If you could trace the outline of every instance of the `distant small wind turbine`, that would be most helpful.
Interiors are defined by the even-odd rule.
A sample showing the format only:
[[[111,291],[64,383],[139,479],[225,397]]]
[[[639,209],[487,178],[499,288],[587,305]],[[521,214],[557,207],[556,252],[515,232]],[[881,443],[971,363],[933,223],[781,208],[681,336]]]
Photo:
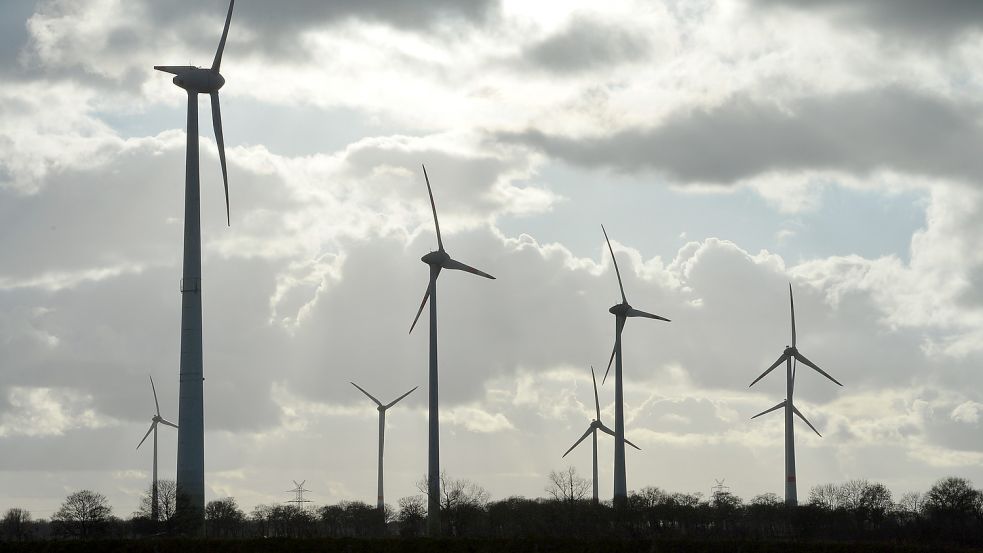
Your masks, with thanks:
[[[428,534],[432,537],[438,537],[440,533],[440,497],[439,438],[438,377],[437,324],[437,279],[442,269],[459,270],[471,273],[489,279],[495,279],[491,275],[453,259],[444,251],[432,190],[426,170],[424,165],[423,170],[433,213],[438,244],[438,251],[431,251],[420,259],[430,267],[430,276],[428,286],[422,302],[409,331],[411,334],[429,299],[430,304],[429,384],[429,412],[428,467]]]
[[[574,449],[590,435],[592,435],[593,441],[593,469],[592,473],[593,481],[593,502],[597,504],[599,500],[598,487],[598,467],[597,444],[597,431],[599,430],[611,436],[615,436],[615,432],[602,423],[601,419],[596,381],[593,367],[591,367],[596,413],[596,417],[590,424],[586,432],[565,452],[561,458],[564,458]],[[638,450],[641,448],[626,439],[624,442]]]
[[[159,521],[158,492],[158,451],[157,428],[158,424],[162,424],[176,428],[178,428],[178,426],[161,417],[159,404],[154,385],[153,380],[151,375],[150,380],[155,403],[156,413],[152,418],[152,422],[148,431],[135,449],[139,449],[150,434],[153,433],[153,463],[151,509],[151,517],[154,522]]]
[[[384,495],[383,478],[384,442],[385,428],[385,414],[387,410],[417,389],[417,386],[405,393],[389,403],[384,405],[377,399],[362,388],[353,382],[349,382],[359,390],[376,404],[379,415],[379,436],[378,459],[378,483],[377,506],[380,511],[384,511],[385,507]]]
[[[205,486],[204,481],[204,449],[201,270],[200,188],[199,171],[198,93],[210,94],[213,123],[224,183],[228,225],[230,221],[226,159],[219,98],[219,90],[226,84],[220,70],[235,2],[231,0],[224,28],[212,66],[208,68],[189,66],[153,66],[157,70],[175,75],[172,83],[187,91],[188,102],[183,275],[181,282],[182,305],[179,408],[179,422],[176,484],[178,497],[177,510],[190,510],[180,515],[189,522],[187,530],[199,534],[204,531]]]
[[[785,407],[785,465],[786,469],[785,490],[785,504],[792,507],[797,506],[796,472],[795,466],[793,414],[805,422],[817,435],[822,436],[817,430],[794,405],[793,396],[796,366],[796,362],[800,362],[816,371],[837,385],[843,385],[800,353],[796,347],[796,331],[794,313],[794,303],[791,284],[789,284],[791,319],[791,346],[786,346],[784,352],[774,363],[748,386],[752,386],[782,363],[786,363],[787,397],[782,402],[756,415],[753,419]]]
[[[615,367],[615,442],[614,469],[614,502],[617,507],[623,505],[627,499],[627,486],[625,456],[623,384],[622,369],[622,333],[628,317],[641,317],[671,322],[666,318],[635,309],[628,303],[615,256],[606,231],[602,224],[602,229],[611,255],[618,280],[622,299],[622,303],[612,306],[608,311],[616,316],[616,330],[615,343],[602,384],[606,379],[613,360]]]

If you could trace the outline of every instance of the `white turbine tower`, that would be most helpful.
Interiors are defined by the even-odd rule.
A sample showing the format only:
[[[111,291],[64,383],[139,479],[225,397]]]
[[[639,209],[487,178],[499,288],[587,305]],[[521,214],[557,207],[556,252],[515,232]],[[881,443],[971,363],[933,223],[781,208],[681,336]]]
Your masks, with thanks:
[[[773,407],[755,415],[753,419],[785,407],[785,505],[792,507],[797,506],[796,472],[795,466],[793,414],[805,422],[817,435],[822,436],[815,428],[793,404],[793,396],[797,362],[801,362],[827,378],[837,385],[843,385],[800,353],[796,347],[796,331],[794,313],[794,303],[791,284],[789,284],[791,319],[791,346],[786,346],[784,352],[774,363],[748,386],[752,386],[777,367],[784,362],[786,366],[787,394],[786,399]]]
[[[593,501],[595,504],[599,502],[598,485],[598,467],[597,444],[597,431],[599,430],[611,436],[615,436],[615,432],[605,425],[601,420],[596,380],[593,367],[591,367],[596,414],[596,418],[591,422],[586,432],[565,452],[561,458],[564,458],[574,449],[590,435],[592,435],[593,441],[593,468],[592,473],[593,481]],[[625,443],[640,451],[640,448],[625,438]]]
[[[432,538],[440,535],[440,507],[439,496],[440,492],[439,443],[437,320],[437,279],[442,269],[460,270],[490,279],[495,277],[453,259],[444,250],[433,196],[426,170],[424,165],[423,170],[433,213],[438,244],[438,251],[432,251],[420,259],[430,267],[430,276],[428,286],[422,302],[410,329],[411,334],[429,299],[430,306],[429,375],[428,381],[429,389],[429,401],[428,476],[428,533]]]
[[[378,459],[378,465],[377,508],[383,513],[385,509],[383,475],[384,444],[385,426],[385,413],[390,408],[417,389],[417,386],[405,393],[389,403],[384,405],[377,399],[362,388],[353,382],[349,382],[376,404],[379,415],[379,436]]]
[[[654,319],[669,322],[669,319],[635,309],[628,303],[615,256],[605,229],[602,224],[602,229],[611,255],[618,280],[622,299],[622,303],[612,306],[608,311],[616,316],[616,332],[614,348],[602,384],[606,379],[613,360],[615,367],[615,443],[614,466],[614,506],[623,506],[627,499],[627,485],[625,461],[624,416],[622,361],[622,333],[628,317],[640,317]]]
[[[151,505],[151,517],[154,522],[157,522],[159,518],[158,493],[158,449],[157,428],[158,424],[162,424],[176,428],[179,427],[161,417],[159,404],[153,381],[151,375],[150,379],[155,403],[156,413],[152,418],[152,422],[148,431],[135,449],[139,449],[142,444],[152,432],[153,434],[153,463]]]
[[[227,221],[230,225],[226,161],[218,90],[226,83],[219,71],[235,4],[231,0],[225,25],[214,61],[210,69],[191,66],[154,66],[156,70],[174,74],[173,83],[187,91],[188,101],[183,277],[181,282],[182,304],[178,443],[177,466],[177,507],[182,519],[187,521],[189,526],[186,531],[199,534],[204,529],[204,456],[201,285],[201,253],[198,118],[198,94],[210,94],[213,123],[223,177],[227,212]]]

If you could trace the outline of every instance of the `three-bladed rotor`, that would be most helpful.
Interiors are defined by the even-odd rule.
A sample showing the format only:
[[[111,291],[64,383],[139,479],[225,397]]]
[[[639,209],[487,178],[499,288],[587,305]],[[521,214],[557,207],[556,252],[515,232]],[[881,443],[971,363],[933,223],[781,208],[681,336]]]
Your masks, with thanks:
[[[176,428],[178,428],[178,426],[162,417],[160,413],[160,408],[153,380],[151,375],[150,379],[155,405],[155,415],[152,417],[152,421],[150,427],[145,435],[138,445],[136,449],[139,449],[146,439],[156,428],[158,424],[162,424]]]
[[[394,400],[387,404],[383,404],[376,398],[370,394],[363,388],[353,382],[349,382],[377,405],[377,410],[381,411],[385,411],[390,408],[409,395],[419,387],[415,387]]]
[[[842,384],[803,355],[797,350],[796,343],[796,336],[794,310],[794,302],[791,284],[789,284],[789,288],[791,312],[791,341],[792,345],[786,347],[782,355],[767,369],[748,386],[750,387],[759,381],[777,367],[788,360],[798,361],[811,368],[837,385],[842,386]]]
[[[584,434],[565,452],[561,458],[565,458],[567,455],[596,430],[599,430],[611,436],[615,436],[615,433],[601,421],[598,393],[597,389],[596,378],[593,367],[591,367],[595,405],[595,418],[590,424],[588,428]],[[640,448],[625,438],[625,443],[640,451]]]
[[[423,170],[433,214],[438,245],[438,250],[430,252],[422,257],[422,261],[430,266],[430,278],[427,289],[409,331],[411,334],[415,327],[432,293],[437,279],[442,269],[459,270],[490,279],[495,279],[495,277],[451,258],[444,249],[432,190],[425,166],[423,166]]]
[[[632,317],[637,317],[646,318],[670,322],[670,320],[666,318],[639,310],[634,308],[628,303],[616,258],[605,228],[601,224],[608,248],[612,258],[618,281],[622,302],[611,307],[608,311],[616,316],[616,341],[610,357],[606,372],[602,380],[602,385],[605,381],[609,373],[617,351],[620,345],[621,335],[625,326],[627,318]]]
[[[173,79],[174,84],[186,90],[191,94],[210,94],[213,124],[223,176],[227,214],[227,224],[231,223],[230,214],[227,169],[219,95],[219,90],[225,85],[225,78],[220,74],[220,69],[231,21],[235,0],[231,0],[223,32],[212,66],[208,68],[201,68],[193,66],[154,66],[154,69],[176,75]]]

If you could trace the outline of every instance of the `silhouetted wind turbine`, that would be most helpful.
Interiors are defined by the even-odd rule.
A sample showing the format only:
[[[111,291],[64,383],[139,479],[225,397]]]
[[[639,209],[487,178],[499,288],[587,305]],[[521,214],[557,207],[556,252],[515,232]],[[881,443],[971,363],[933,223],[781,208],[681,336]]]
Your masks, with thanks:
[[[188,104],[183,277],[181,282],[182,304],[178,448],[177,459],[177,507],[179,511],[186,508],[196,512],[182,513],[182,517],[194,526],[188,530],[200,533],[204,527],[204,454],[201,295],[201,253],[198,118],[198,93],[208,93],[211,98],[213,124],[223,176],[227,213],[227,223],[230,223],[226,161],[218,91],[225,83],[220,68],[230,25],[234,4],[232,0],[216,55],[210,69],[191,66],[154,66],[156,70],[174,74],[173,83],[187,91]]]
[[[157,522],[159,518],[158,497],[158,452],[157,427],[159,423],[176,428],[179,427],[161,417],[159,404],[153,381],[151,375],[150,379],[155,403],[156,413],[152,418],[152,422],[148,431],[135,449],[139,449],[142,444],[152,432],[153,434],[153,464],[151,504],[151,517],[154,522]]]
[[[378,483],[377,506],[379,510],[384,512],[385,508],[384,496],[383,477],[384,441],[385,429],[385,414],[387,410],[417,389],[417,386],[405,393],[389,403],[384,405],[377,399],[362,388],[353,382],[349,382],[374,402],[376,403],[379,416],[379,439],[378,462]]]
[[[565,452],[561,458],[565,458],[568,454],[587,438],[588,435],[592,435],[593,441],[593,468],[592,472],[593,482],[593,499],[594,503],[598,503],[599,499],[598,492],[598,471],[597,448],[597,431],[600,430],[608,435],[615,436],[615,432],[601,422],[599,403],[596,381],[593,367],[591,367],[596,413],[596,417],[590,424],[586,432]],[[640,448],[626,439],[624,442],[640,451]]]
[[[440,490],[439,449],[437,328],[437,279],[442,269],[460,270],[490,279],[495,277],[451,258],[444,249],[431,187],[426,170],[424,165],[423,170],[433,213],[438,244],[438,251],[432,251],[420,259],[430,267],[430,276],[428,286],[422,302],[410,329],[411,334],[429,298],[430,306],[429,380],[429,411],[428,470],[428,534],[433,537],[440,536],[439,499]]]
[[[785,411],[785,469],[786,474],[785,495],[786,506],[797,506],[797,498],[794,443],[793,414],[805,422],[817,435],[822,436],[817,430],[794,405],[793,396],[796,366],[796,361],[801,362],[827,378],[837,385],[843,385],[800,353],[796,347],[796,331],[794,313],[794,303],[791,284],[789,285],[791,320],[791,346],[786,346],[784,352],[774,363],[748,386],[752,386],[782,363],[786,363],[787,389],[787,398],[780,403],[756,415],[752,419],[756,418],[784,407]]]
[[[627,499],[627,489],[625,457],[623,386],[622,365],[622,333],[628,317],[640,317],[654,319],[669,322],[669,319],[635,309],[628,303],[615,256],[605,229],[602,224],[602,229],[611,255],[618,280],[622,299],[622,303],[612,306],[608,311],[616,316],[616,332],[614,348],[603,381],[605,381],[613,360],[615,367],[615,442],[614,469],[614,502],[616,506],[622,506]]]

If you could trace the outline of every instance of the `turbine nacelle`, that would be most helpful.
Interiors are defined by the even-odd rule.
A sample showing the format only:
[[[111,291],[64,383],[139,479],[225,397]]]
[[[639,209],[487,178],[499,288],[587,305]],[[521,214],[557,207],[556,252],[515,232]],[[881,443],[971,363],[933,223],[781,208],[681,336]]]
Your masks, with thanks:
[[[447,261],[451,259],[449,255],[444,250],[440,250],[436,251],[432,251],[422,257],[421,256],[421,261],[427,264],[439,267],[443,267]]]
[[[633,308],[626,302],[623,302],[613,306],[609,310],[610,313],[621,317],[627,317]]]
[[[176,75],[171,81],[179,87],[194,93],[210,94],[219,90],[225,85],[225,78],[216,70],[209,68],[202,68],[191,66],[155,66],[154,69],[164,72]]]

